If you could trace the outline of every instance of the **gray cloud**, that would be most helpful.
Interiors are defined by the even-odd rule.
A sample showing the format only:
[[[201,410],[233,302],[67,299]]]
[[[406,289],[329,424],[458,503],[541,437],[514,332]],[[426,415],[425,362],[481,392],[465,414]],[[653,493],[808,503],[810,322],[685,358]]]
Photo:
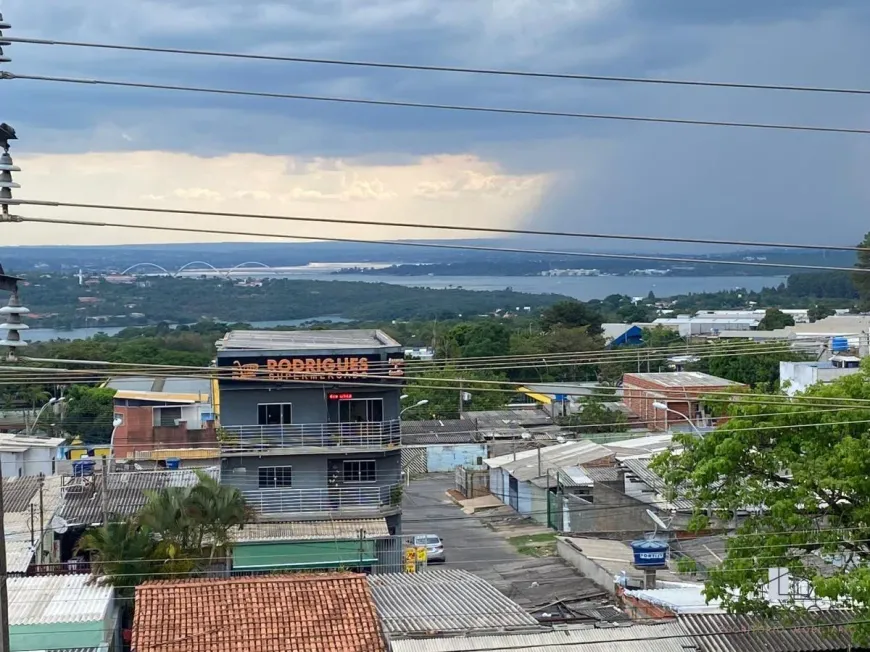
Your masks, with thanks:
[[[529,223],[624,232],[818,241],[851,241],[866,229],[868,137],[763,132],[435,112],[13,82],[5,82],[5,119],[19,127],[23,149],[70,152],[157,149],[212,155],[230,152],[361,157],[390,161],[411,155],[472,152],[501,161],[511,172],[560,174],[539,212],[528,216]],[[18,35],[330,57],[740,81],[855,86],[866,83],[870,5],[866,0],[785,0],[710,2],[683,0],[552,0],[542,12],[540,0],[366,0],[273,1],[181,0],[67,0],[59,5],[22,0],[5,0],[4,13]],[[234,61],[12,45],[12,71],[295,92],[627,114],[870,127],[870,103],[864,98],[516,79]]]

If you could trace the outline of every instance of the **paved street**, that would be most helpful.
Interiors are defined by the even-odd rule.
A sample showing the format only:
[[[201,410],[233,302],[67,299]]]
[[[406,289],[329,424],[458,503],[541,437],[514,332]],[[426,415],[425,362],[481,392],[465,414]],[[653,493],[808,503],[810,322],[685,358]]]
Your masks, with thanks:
[[[466,516],[461,510],[445,493],[454,486],[452,476],[438,474],[416,479],[406,488],[403,499],[403,534],[436,534],[444,540],[447,560],[443,567],[461,569],[473,572],[490,569],[494,563],[523,560],[523,556],[503,538],[486,526],[478,516]]]
[[[486,526],[486,519],[477,514],[467,516],[445,493],[453,487],[453,475],[433,475],[413,480],[403,496],[403,533],[408,534],[436,534],[444,540],[447,560],[443,567],[470,571],[490,582],[509,597],[530,610],[561,600],[568,600],[601,593],[600,589],[557,557],[539,558],[520,554],[503,535]]]

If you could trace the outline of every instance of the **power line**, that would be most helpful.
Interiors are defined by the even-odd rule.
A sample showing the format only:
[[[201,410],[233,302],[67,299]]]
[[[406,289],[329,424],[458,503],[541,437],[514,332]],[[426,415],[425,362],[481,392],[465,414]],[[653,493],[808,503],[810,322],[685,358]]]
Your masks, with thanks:
[[[498,69],[400,63],[255,54],[222,51],[159,47],[29,38],[4,36],[4,40],[13,43],[40,45],[53,45],[97,49],[174,54],[279,62],[283,62],[414,71],[443,72],[515,77],[662,85],[780,91],[838,94],[870,95],[870,89],[771,84],[765,84],[638,77]]]
[[[375,223],[360,219],[314,217],[236,212],[223,212],[182,209],[170,209],[140,206],[101,204],[59,201],[16,200],[14,204],[60,207],[167,214],[217,216],[298,222],[346,224],[369,226],[406,228],[518,235],[526,235],[653,242],[666,242],[686,244],[705,244],[749,247],[869,252],[870,248],[840,245],[823,245],[696,238],[614,234],[606,234],[590,232],[572,232],[507,228],[429,223],[387,221],[379,220]]]
[[[343,242],[456,250],[481,251],[530,254],[549,256],[652,261],[663,262],[709,264],[736,266],[828,271],[870,272],[870,269],[756,261],[738,261],[631,254],[542,250],[508,247],[498,247],[479,245],[466,245],[424,242],[367,240],[358,238],[345,238],[326,236],[310,236],[256,232],[207,229],[196,229],[188,227],[135,224],[103,221],[99,222],[65,219],[43,218],[16,216],[16,221],[23,222],[57,224],[81,226],[106,227],[204,234],[314,241]],[[215,215],[212,213],[203,211],[202,215]]]
[[[527,109],[385,100],[241,90],[109,80],[20,74],[0,71],[0,79],[12,80],[17,79],[71,84],[188,92],[209,94],[364,105],[439,110],[443,111],[570,118],[577,119],[719,127],[790,131],[870,135],[870,129],[771,123],[670,118],[608,114],[582,113],[537,109]]]

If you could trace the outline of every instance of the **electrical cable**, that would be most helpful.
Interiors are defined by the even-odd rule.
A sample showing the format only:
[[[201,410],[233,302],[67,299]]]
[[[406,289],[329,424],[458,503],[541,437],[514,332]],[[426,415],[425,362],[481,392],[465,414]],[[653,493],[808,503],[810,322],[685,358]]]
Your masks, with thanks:
[[[311,236],[227,230],[199,229],[188,227],[157,225],[149,225],[102,221],[98,222],[67,219],[16,216],[15,221],[34,223],[38,223],[164,231],[182,233],[193,233],[312,241],[360,243],[453,250],[532,254],[550,256],[666,262],[708,264],[747,267],[755,267],[867,273],[870,269],[833,266],[781,263],[761,261],[742,261],[634,254],[626,254],[545,250],[477,245],[467,245],[412,241],[388,241],[326,236]]]
[[[870,135],[870,129],[788,124],[672,118],[660,117],[568,112],[552,110],[512,108],[388,100],[240,90],[111,80],[20,74],[1,71],[0,79],[37,81],[69,84],[188,92],[192,93],[308,101],[387,107],[426,109],[442,111],[566,118],[579,119],[717,127],[865,135]]]
[[[24,200],[15,199],[15,205],[26,205],[120,211],[129,211],[147,213],[210,216],[283,221],[423,229],[515,235],[521,235],[630,241],[659,242],[769,248],[781,248],[799,250],[820,250],[870,252],[870,248],[840,245],[824,245],[697,238],[595,233],[591,232],[571,232],[493,227],[474,225],[452,225],[440,223],[401,222],[379,220],[375,223],[362,219],[315,217],[238,212],[219,212],[184,209],[171,209],[154,207],[59,201]]]
[[[637,84],[668,85],[721,88],[839,94],[870,95],[870,89],[771,84],[763,84],[623,76],[594,75],[584,74],[461,67],[451,66],[300,57],[161,47],[16,37],[4,36],[4,41],[23,44],[68,46],[72,47],[154,53],[176,54],[249,60],[327,65],[412,71],[445,72],[482,75],[571,80],[613,82]]]

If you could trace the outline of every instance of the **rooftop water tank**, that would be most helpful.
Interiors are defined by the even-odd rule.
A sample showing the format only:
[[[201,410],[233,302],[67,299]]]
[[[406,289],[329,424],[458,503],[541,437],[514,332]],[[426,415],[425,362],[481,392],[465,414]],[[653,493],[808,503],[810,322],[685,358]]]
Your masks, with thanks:
[[[836,352],[840,352],[845,351],[849,349],[849,345],[847,337],[838,336],[832,338],[831,343],[831,347],[832,351]]]
[[[178,470],[180,467],[180,458],[166,458],[166,470]]]
[[[636,540],[630,544],[633,553],[634,563],[635,567],[645,567],[649,568],[658,567],[662,567],[666,565],[667,555],[669,548],[669,544],[665,541],[653,539]]]
[[[91,460],[81,460],[79,461],[74,461],[72,465],[74,477],[82,477],[91,476],[94,474],[95,462]]]

